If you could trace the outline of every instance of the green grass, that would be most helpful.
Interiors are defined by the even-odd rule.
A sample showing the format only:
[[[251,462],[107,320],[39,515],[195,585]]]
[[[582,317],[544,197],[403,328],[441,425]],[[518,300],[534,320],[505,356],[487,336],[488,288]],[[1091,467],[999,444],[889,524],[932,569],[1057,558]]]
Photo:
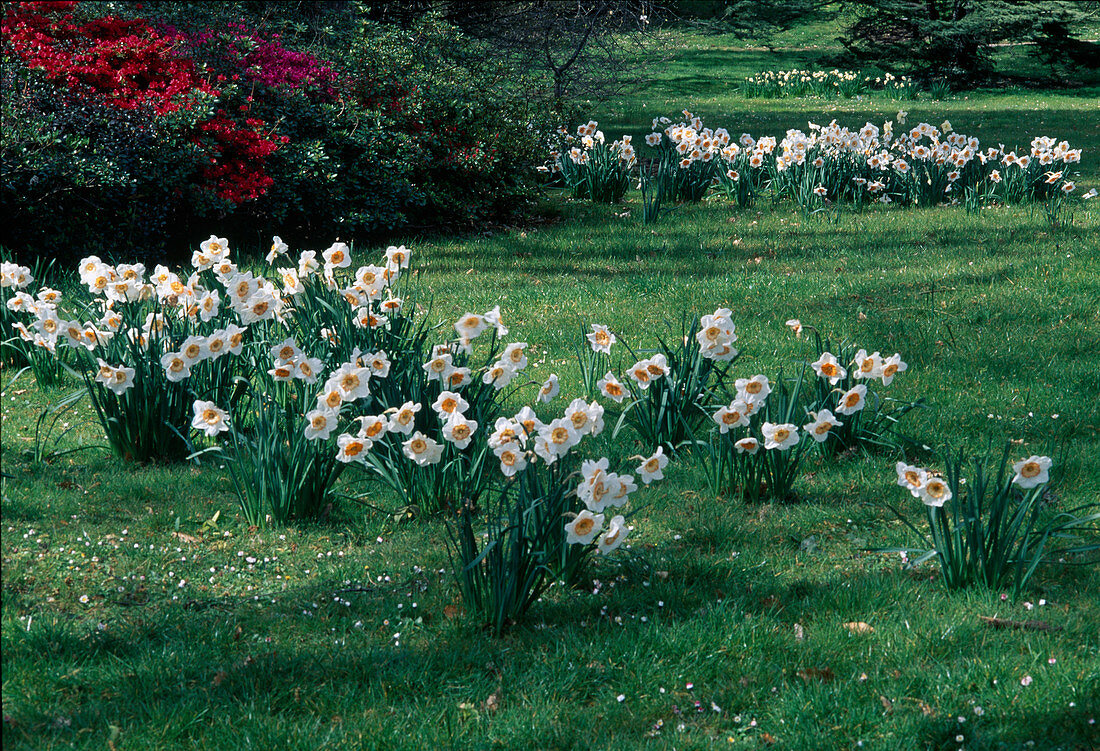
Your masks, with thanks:
[[[452,582],[439,519],[398,524],[389,514],[346,504],[327,522],[268,531],[243,524],[225,472],[215,465],[135,468],[94,449],[36,465],[27,458],[38,410],[77,386],[43,392],[25,375],[2,394],[2,612],[0,622],[5,748],[173,749],[178,748],[551,748],[1016,749],[1100,747],[1100,572],[1093,566],[1045,565],[1020,602],[979,590],[947,592],[931,566],[905,571],[898,557],[867,550],[917,542],[884,504],[895,504],[921,526],[921,508],[893,483],[893,454],[807,464],[796,486],[799,504],[748,506],[706,492],[701,472],[688,462],[672,465],[668,480],[638,494],[630,548],[593,566],[580,592],[553,588],[524,621],[494,641],[470,622]],[[960,209],[891,210],[804,219],[786,205],[741,212],[719,201],[678,208],[653,227],[642,227],[637,199],[610,209],[549,196],[551,220],[539,228],[414,244],[418,287],[441,321],[500,304],[513,338],[532,343],[530,377],[562,376],[558,408],[578,387],[571,347],[581,322],[607,322],[644,348],[681,315],[731,307],[744,354],[735,371],[773,375],[810,355],[783,324],[789,317],[885,353],[900,351],[910,366],[887,393],[929,402],[905,427],[928,445],[999,446],[1011,439],[1019,456],[1065,446],[1065,472],[1050,500],[1061,509],[1100,499],[1100,207],[1079,207],[1071,227],[1052,236],[1040,213],[1004,208],[970,216]],[[1082,169],[1097,175],[1100,141],[1094,102],[1062,95],[992,95],[937,104],[961,131],[969,124],[1032,135],[1040,118],[1085,151]],[[669,80],[621,110],[618,121],[636,128],[660,108],[694,107],[705,116],[743,108],[757,119],[752,132],[778,132],[785,120],[832,117],[830,102],[740,103],[703,79],[695,90]],[[73,411],[61,448],[104,443],[86,401]],[[992,629],[979,616],[1046,622],[1053,631]],[[392,509],[392,499],[364,487],[372,504]],[[866,622],[874,632],[851,633],[849,622]],[[1031,100],[1057,104],[1033,115]]]

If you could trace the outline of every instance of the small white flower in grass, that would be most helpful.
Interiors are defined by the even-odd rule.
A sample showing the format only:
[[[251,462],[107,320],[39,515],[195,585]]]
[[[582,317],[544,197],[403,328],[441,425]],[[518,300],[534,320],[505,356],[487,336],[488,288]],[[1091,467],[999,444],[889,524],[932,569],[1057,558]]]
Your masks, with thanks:
[[[897,482],[898,486],[908,489],[914,497],[919,497],[919,490],[924,484],[928,477],[927,471],[921,468],[900,461],[896,463]]]
[[[824,352],[812,365],[816,374],[820,377],[828,379],[832,386],[848,375],[846,369],[840,366],[835,356],[828,352]]]
[[[824,442],[833,428],[843,426],[844,423],[838,421],[830,410],[824,409],[815,414],[810,414],[813,418],[813,422],[804,425],[803,428],[810,437],[819,443]]]
[[[793,424],[775,424],[768,422],[764,422],[761,428],[765,441],[764,447],[768,450],[786,450],[797,444],[799,439],[798,428]]]
[[[538,401],[544,403],[548,403],[557,396],[560,391],[559,377],[555,374],[551,374],[540,388],[538,396]]]
[[[608,554],[620,546],[627,537],[628,530],[625,524],[624,516],[618,515],[611,520],[607,532],[598,540],[597,547],[601,554]]]
[[[792,329],[797,338],[801,337],[803,327],[801,321],[798,319],[791,319],[786,322],[786,326]]]
[[[860,384],[847,391],[841,396],[839,405],[837,407],[837,413],[845,415],[850,415],[862,410],[864,408],[867,390],[865,385]]]
[[[1050,457],[1033,455],[1012,465],[1014,475],[1012,482],[1025,489],[1033,488],[1049,481],[1049,469],[1053,463]]]
[[[265,258],[268,265],[273,264],[276,258],[287,253],[288,251],[288,246],[283,242],[279,236],[274,236],[271,247]]]
[[[457,413],[462,414],[469,408],[469,404],[461,395],[456,392],[446,390],[441,392],[439,396],[431,406],[441,418],[445,420],[449,416]]]
[[[510,367],[508,363],[503,360],[499,360],[490,367],[482,377],[483,383],[488,384],[492,384],[497,391],[506,388],[511,382],[516,374],[516,370]]]
[[[469,420],[459,413],[454,413],[447,419],[442,429],[443,438],[452,443],[459,449],[464,449],[470,444],[472,437],[478,426],[478,422]]]
[[[1100,195],[1096,188],[1092,188],[1086,193],[1082,195],[1082,199],[1087,200],[1091,199]]]
[[[643,483],[647,485],[656,480],[664,479],[663,470],[668,464],[668,458],[664,453],[662,446],[658,446],[654,454],[644,460],[636,471]]]
[[[419,466],[425,466],[437,463],[441,461],[443,446],[417,430],[410,438],[402,444],[403,454]]]
[[[946,501],[950,500],[954,496],[947,484],[942,478],[935,476],[928,476],[923,484],[918,490],[918,496],[923,503],[931,507],[942,507]]]
[[[519,448],[517,443],[509,442],[498,446],[494,449],[494,453],[500,461],[500,468],[505,477],[511,477],[525,468],[527,464],[526,458],[524,452]]]
[[[453,325],[460,338],[472,340],[485,331],[489,324],[483,316],[472,313],[466,313]]]
[[[739,454],[746,453],[754,456],[760,448],[760,444],[757,439],[750,437],[746,437],[735,442],[734,445]]]
[[[623,385],[615,376],[612,372],[608,371],[597,383],[597,387],[604,396],[618,403],[622,403],[626,395]]]
[[[900,354],[897,353],[885,359],[882,364],[881,377],[883,385],[890,385],[897,373],[906,371],[908,366],[901,358]]]
[[[854,371],[854,377],[858,379],[873,378],[881,378],[883,367],[883,362],[879,351],[868,355],[865,349],[860,349],[856,354],[852,364]]]
[[[617,340],[616,336],[606,326],[599,324],[591,324],[592,332],[586,335],[591,347],[594,352],[601,352],[609,355],[611,347]]]
[[[737,398],[743,401],[751,403],[760,403],[771,393],[770,383],[767,377],[762,374],[758,374],[748,379],[736,379],[735,384],[737,391]]]
[[[390,418],[389,423],[388,430],[397,433],[408,435],[411,433],[415,424],[415,416],[422,408],[421,404],[408,401],[401,405],[393,414]]]
[[[567,544],[575,544],[588,545],[596,538],[603,526],[604,518],[603,514],[594,514],[585,508],[573,520],[565,525],[567,536]]]
[[[338,451],[336,455],[336,459],[343,463],[357,462],[365,464],[366,460],[366,455],[372,445],[372,441],[359,435],[342,434],[337,438]]]
[[[196,400],[193,404],[194,417],[192,423],[193,428],[201,431],[208,437],[215,437],[218,433],[229,431],[228,414],[217,406],[213,401],[206,401]]]
[[[1029,675],[1026,675],[1021,678],[1020,682],[1021,686],[1027,687],[1033,682],[1033,678]]]

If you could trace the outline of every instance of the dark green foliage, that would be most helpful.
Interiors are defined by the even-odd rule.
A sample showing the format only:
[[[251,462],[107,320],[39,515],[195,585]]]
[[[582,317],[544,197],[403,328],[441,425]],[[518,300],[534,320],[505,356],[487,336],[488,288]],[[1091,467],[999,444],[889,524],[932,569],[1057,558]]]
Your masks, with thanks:
[[[944,78],[954,82],[976,82],[988,77],[992,70],[991,59],[994,43],[1033,44],[1033,53],[1064,72],[1084,63],[1096,68],[1100,57],[1100,46],[1079,40],[1085,21],[1098,10],[1096,2],[997,0],[851,0],[846,5],[851,18],[842,39],[846,47],[862,59],[872,60],[888,70],[912,71],[927,78]]]

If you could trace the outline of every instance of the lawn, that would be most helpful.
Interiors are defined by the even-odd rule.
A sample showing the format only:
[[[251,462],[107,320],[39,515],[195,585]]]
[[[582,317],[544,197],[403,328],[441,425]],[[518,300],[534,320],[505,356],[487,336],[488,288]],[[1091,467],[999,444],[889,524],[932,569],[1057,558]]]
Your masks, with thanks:
[[[51,391],[3,370],[2,617],[4,748],[480,748],[1085,749],[1100,747],[1100,571],[1075,559],[1042,567],[1020,599],[1007,590],[946,591],[935,566],[906,567],[898,554],[874,551],[919,543],[890,507],[923,527],[922,506],[895,484],[896,451],[807,463],[796,485],[797,503],[751,505],[709,492],[700,469],[690,456],[669,464],[668,479],[640,492],[628,545],[594,563],[577,591],[554,586],[522,621],[494,640],[471,619],[453,582],[441,519],[404,519],[392,497],[363,482],[347,485],[364,503],[345,503],[323,522],[270,529],[249,528],[239,515],[231,483],[216,460],[194,465],[137,467],[110,456],[86,399],[61,418],[52,437],[34,439],[40,410],[78,388],[77,380]],[[678,207],[653,226],[642,226],[636,193],[621,206],[596,206],[549,194],[538,225],[444,240],[410,238],[419,299],[440,322],[499,304],[513,339],[531,343],[531,379],[560,375],[563,394],[543,412],[557,411],[580,390],[574,349],[582,323],[608,323],[636,347],[649,348],[682,317],[730,307],[740,340],[736,375],[788,373],[813,357],[808,337],[797,338],[785,324],[789,318],[873,350],[901,353],[910,367],[888,389],[899,399],[927,401],[902,426],[921,445],[997,452],[1011,440],[1013,456],[1051,454],[1060,469],[1047,500],[1058,511],[1100,500],[1100,209],[1080,203],[1069,226],[1052,233],[1041,212],[1018,206],[969,214],[960,209],[883,209],[802,217],[789,203],[739,210],[722,200]],[[720,83],[772,66],[802,63],[799,50],[766,53],[696,36],[644,94],[596,112],[606,133],[643,133],[650,117],[690,108],[712,125],[760,135],[836,117],[852,125],[908,108],[911,121],[951,119],[956,129],[1008,144],[1049,132],[1083,148],[1081,190],[1100,176],[1100,107],[1079,92],[982,92],[941,102],[741,100]],[[627,432],[611,442],[609,429],[594,445],[615,455],[650,452]],[[71,426],[55,449],[93,448],[36,461],[34,451]],[[918,448],[909,458],[937,465],[933,451]],[[995,629],[982,616],[1029,624]]]

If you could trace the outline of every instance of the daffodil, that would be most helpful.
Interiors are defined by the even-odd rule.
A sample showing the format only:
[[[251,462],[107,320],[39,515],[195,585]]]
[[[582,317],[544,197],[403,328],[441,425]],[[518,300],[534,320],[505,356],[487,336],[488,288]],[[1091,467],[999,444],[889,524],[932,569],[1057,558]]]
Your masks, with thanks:
[[[796,445],[799,439],[798,428],[793,424],[776,424],[769,422],[764,422],[760,429],[765,439],[764,448],[768,450],[777,450],[784,451]]]
[[[381,439],[389,429],[389,420],[383,415],[377,415],[373,416],[362,416],[357,418],[360,424],[360,429],[358,435],[371,441],[376,441]]]
[[[815,414],[810,414],[813,418],[813,422],[804,425],[803,428],[812,439],[819,443],[824,442],[833,428],[843,426],[844,423],[838,421],[829,409],[824,409]]]
[[[537,397],[539,402],[547,403],[556,397],[560,390],[559,380],[557,374],[551,374],[541,386]]]
[[[601,352],[609,355],[611,347],[617,340],[616,336],[606,326],[599,324],[591,324],[592,331],[585,337],[589,340],[591,348],[595,352]]]
[[[923,484],[917,489],[917,493],[922,502],[931,507],[942,507],[944,503],[952,498],[952,492],[946,483],[942,478],[935,476],[928,476]]]
[[[1049,482],[1049,470],[1052,464],[1051,457],[1033,455],[1012,465],[1014,476],[1011,481],[1025,490]]]
[[[500,390],[507,387],[516,374],[515,370],[509,366],[507,362],[503,360],[499,360],[490,367],[482,377],[484,383],[493,385],[495,389]]]
[[[469,404],[459,393],[447,390],[443,390],[431,406],[441,418],[445,420],[451,415],[464,413],[469,408]]]
[[[489,325],[488,321],[482,316],[472,313],[466,313],[454,324],[454,328],[461,338],[472,340],[481,334]]]
[[[896,463],[897,484],[901,487],[906,488],[915,497],[919,497],[919,490],[924,484],[928,477],[928,472],[924,469],[900,461]]]
[[[668,465],[668,458],[664,453],[662,446],[658,446],[654,454],[649,457],[644,459],[641,465],[637,468],[636,472],[644,484],[647,485],[656,480],[664,479],[663,470]]]
[[[603,378],[596,382],[597,387],[604,396],[618,403],[622,403],[626,395],[626,391],[622,384],[611,371],[608,371]]]
[[[402,444],[403,454],[419,466],[426,466],[437,463],[442,459],[442,445],[418,431]]]
[[[820,377],[828,379],[831,385],[834,385],[847,376],[847,372],[844,367],[840,366],[835,356],[828,352],[824,352],[817,361],[813,362],[812,366],[816,374]]]
[[[178,382],[190,377],[190,364],[179,352],[169,352],[162,356],[160,362],[165,371],[167,379],[172,382]]]
[[[305,415],[307,424],[304,430],[305,437],[310,440],[327,440],[336,427],[337,419],[333,413],[325,409],[314,409]]]
[[[897,353],[885,359],[882,364],[881,377],[883,385],[890,385],[897,373],[907,370],[907,364],[901,360],[900,354]]]
[[[528,361],[525,352],[527,346],[527,342],[516,342],[507,345],[502,355],[501,360],[507,364],[515,371],[520,371],[527,367]]]
[[[415,425],[415,416],[421,410],[422,405],[411,401],[407,401],[395,410],[391,416],[389,422],[388,430],[397,433],[408,435],[411,433]]]
[[[601,554],[608,554],[620,546],[627,537],[628,531],[625,522],[625,518],[621,515],[616,515],[609,524],[607,532],[601,536],[597,544],[597,548]]]
[[[505,477],[511,477],[524,469],[527,464],[525,454],[521,448],[514,442],[510,442],[499,445],[494,448],[494,453],[500,461],[500,468]]]
[[[758,440],[752,437],[747,437],[739,440],[734,443],[735,448],[739,454],[746,453],[752,455],[756,454],[760,447],[760,444]]]
[[[566,537],[567,544],[575,544],[588,545],[596,538],[603,526],[604,518],[603,514],[594,514],[587,509],[581,511],[572,521],[565,525]]]
[[[478,426],[477,421],[467,420],[461,413],[452,413],[444,424],[442,430],[443,438],[452,443],[459,449],[464,449],[470,444],[472,437]]]
[[[372,445],[372,441],[360,435],[342,434],[337,437],[338,450],[335,458],[342,463],[358,462],[362,464],[366,464],[366,456]]]
[[[747,379],[736,379],[734,386],[737,390],[737,398],[746,402],[757,403],[761,403],[771,392],[770,382],[764,374],[759,374]]]
[[[749,425],[749,418],[746,412],[747,403],[742,400],[734,400],[730,405],[720,407],[713,415],[712,418],[719,427],[720,433],[724,434],[734,427]]]
[[[841,395],[837,409],[837,413],[845,415],[851,415],[864,409],[867,390],[866,385],[860,384],[847,391]]]

